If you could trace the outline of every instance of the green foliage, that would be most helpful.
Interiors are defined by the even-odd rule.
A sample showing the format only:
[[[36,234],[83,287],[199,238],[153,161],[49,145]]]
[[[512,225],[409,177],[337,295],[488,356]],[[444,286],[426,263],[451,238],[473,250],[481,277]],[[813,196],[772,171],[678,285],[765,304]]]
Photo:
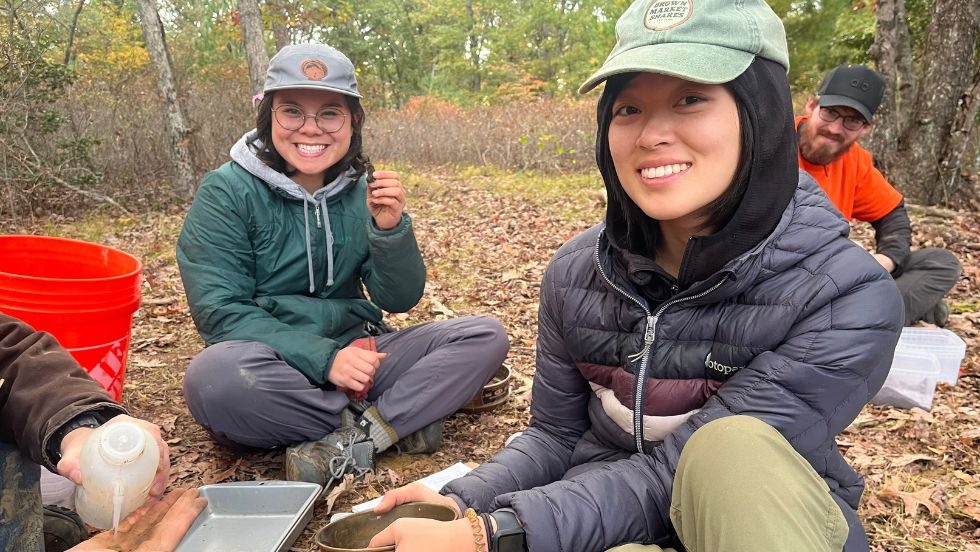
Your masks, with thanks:
[[[293,42],[319,41],[327,43],[346,53],[357,65],[360,86],[373,106],[400,106],[414,96],[429,95],[466,104],[485,103],[503,99],[573,94],[576,87],[601,63],[614,41],[613,24],[617,14],[627,7],[628,0],[507,0],[341,0],[327,4],[306,0],[280,0],[267,4],[267,17],[272,25],[285,25]]]
[[[835,48],[838,26],[849,27],[855,24],[851,20],[856,17],[851,8],[852,0],[806,0],[797,2],[783,2],[783,10],[776,10],[783,18],[790,54],[790,82],[800,93],[807,93],[815,89],[825,72],[830,68],[849,60],[851,52],[846,49]]]
[[[906,0],[905,5],[908,22],[909,33],[913,51],[917,53],[921,51],[925,43],[927,27],[931,16],[932,0]]]
[[[77,136],[66,128],[69,118],[58,101],[75,80],[75,71],[57,60],[62,46],[58,40],[57,11],[47,9],[40,3],[20,3],[15,10],[8,5],[0,7],[0,98],[0,175],[0,213],[15,212],[36,204],[42,196],[40,192],[45,187],[84,187],[98,179],[99,175],[90,170],[90,150],[94,139]]]
[[[523,99],[576,96],[576,87],[601,64],[614,42],[614,23],[631,0],[334,0],[270,0],[261,4],[271,55],[273,29],[285,31],[291,43],[324,42],[340,49],[355,62],[361,87],[369,107],[399,107],[415,96],[431,96],[463,105],[480,105]],[[874,2],[863,0],[769,0],[775,12],[783,18],[791,51],[790,81],[796,91],[812,89],[826,70],[842,62],[865,62],[874,34]],[[159,4],[178,81],[211,84],[248,79],[236,0],[167,0]],[[140,44],[133,0],[87,5],[80,34],[79,57],[90,63],[133,68],[146,64]],[[921,43],[930,0],[907,0],[913,43]],[[88,37],[100,37],[101,57],[84,57]],[[128,34],[121,22],[128,13]],[[114,9],[115,17],[104,15]]]
[[[233,79],[248,81],[248,72],[237,9],[237,2],[233,0],[169,0],[171,12],[166,5],[160,7],[161,18],[164,23],[167,43],[171,59],[176,65],[175,72],[179,79],[188,79],[195,82],[212,84]]]
[[[72,64],[79,76],[79,80],[85,83],[109,83],[116,84],[121,81],[132,80],[149,70],[149,57],[143,45],[142,35],[136,16],[136,8],[133,2],[98,2],[86,5],[80,15],[79,24],[74,39]]]
[[[849,63],[869,63],[868,53],[874,41],[875,29],[875,17],[873,9],[869,4],[862,7],[854,7],[848,12],[844,12],[837,17],[833,34],[830,44],[830,58],[839,59]]]
[[[368,116],[372,158],[457,165],[482,164],[565,172],[592,167],[595,93],[578,100],[577,87],[602,63],[615,41],[615,22],[631,0],[266,0],[260,3],[269,55],[274,54],[276,41],[330,43],[354,61]],[[60,181],[109,195],[109,182],[129,198],[150,196],[150,192],[128,189],[150,182],[160,198],[160,185],[170,173],[162,102],[157,89],[157,73],[144,48],[136,0],[0,0],[0,107],[1,169],[12,175],[11,163],[20,163],[22,172],[0,183],[0,203],[9,204],[12,197],[29,198],[46,184]],[[180,102],[192,126],[191,143],[198,167],[208,169],[227,159],[227,147],[253,124],[246,61],[236,0],[157,0]],[[867,62],[875,31],[875,0],[767,0],[785,23],[791,58],[790,82],[798,102],[814,89],[828,69],[841,62]],[[923,48],[933,0],[905,0],[913,52],[918,60]],[[70,48],[68,33],[77,7],[83,6]]]

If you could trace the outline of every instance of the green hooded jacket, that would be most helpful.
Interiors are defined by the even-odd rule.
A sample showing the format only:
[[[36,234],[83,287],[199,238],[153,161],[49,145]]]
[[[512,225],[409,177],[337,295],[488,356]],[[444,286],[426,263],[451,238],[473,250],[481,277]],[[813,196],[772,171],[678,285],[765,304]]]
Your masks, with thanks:
[[[384,311],[405,312],[417,304],[424,290],[425,268],[407,213],[396,228],[386,231],[377,229],[366,206],[367,178],[348,173],[312,194],[255,157],[254,131],[243,137],[231,150],[232,160],[204,177],[186,217],[177,245],[177,260],[193,320],[207,345],[234,339],[266,343],[317,386],[330,386],[328,376],[335,354],[353,340],[367,335],[366,324],[380,322]]]

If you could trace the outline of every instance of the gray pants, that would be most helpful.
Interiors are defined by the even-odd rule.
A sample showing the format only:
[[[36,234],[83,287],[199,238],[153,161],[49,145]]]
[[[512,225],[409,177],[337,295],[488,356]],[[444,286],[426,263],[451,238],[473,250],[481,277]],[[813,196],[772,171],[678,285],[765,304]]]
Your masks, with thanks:
[[[906,317],[905,325],[909,326],[920,320],[945,297],[959,279],[962,269],[960,264],[953,254],[947,250],[938,248],[925,248],[912,251],[908,261],[901,271],[896,271],[893,276],[904,300]]]
[[[339,426],[341,412],[348,403],[348,397],[331,386],[327,389],[314,386],[299,372],[286,363],[274,349],[262,343],[247,341],[229,341],[210,346],[193,359],[185,374],[184,395],[192,416],[223,444],[267,448],[320,439]],[[497,320],[486,317],[465,317],[423,324],[375,337],[377,350],[389,354],[381,363],[368,397],[400,438],[452,414],[472,399],[494,375],[506,356],[509,347],[506,332]]]
[[[39,484],[40,466],[24,456],[14,444],[0,442],[0,551],[39,552],[44,551],[43,540],[43,519]]]

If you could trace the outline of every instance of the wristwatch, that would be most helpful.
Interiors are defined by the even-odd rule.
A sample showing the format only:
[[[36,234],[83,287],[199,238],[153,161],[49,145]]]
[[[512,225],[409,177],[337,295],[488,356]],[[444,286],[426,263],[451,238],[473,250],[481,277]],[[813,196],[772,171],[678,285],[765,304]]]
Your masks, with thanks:
[[[47,452],[52,461],[56,465],[61,459],[61,445],[64,437],[74,430],[82,427],[97,428],[101,426],[104,422],[101,417],[92,412],[85,412],[71,419],[54,432],[48,443]]]
[[[523,527],[514,510],[509,508],[503,508],[495,511],[490,514],[496,524],[496,529],[491,538],[491,543],[490,550],[496,552],[527,552],[526,537]]]

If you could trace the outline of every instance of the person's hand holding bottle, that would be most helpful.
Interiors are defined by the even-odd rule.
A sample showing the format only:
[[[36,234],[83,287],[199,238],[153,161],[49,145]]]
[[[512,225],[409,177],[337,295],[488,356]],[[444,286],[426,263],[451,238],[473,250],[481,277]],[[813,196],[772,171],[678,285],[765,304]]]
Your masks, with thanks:
[[[158,426],[149,422],[126,415],[118,415],[107,421],[102,427],[128,421],[146,431],[156,443],[159,454],[159,460],[153,482],[150,488],[150,497],[161,497],[166,489],[170,473],[169,447],[163,440]],[[61,447],[62,457],[57,466],[58,472],[78,485],[82,484],[80,461],[83,448],[90,435],[96,430],[92,428],[83,427],[73,430],[63,438]]]

